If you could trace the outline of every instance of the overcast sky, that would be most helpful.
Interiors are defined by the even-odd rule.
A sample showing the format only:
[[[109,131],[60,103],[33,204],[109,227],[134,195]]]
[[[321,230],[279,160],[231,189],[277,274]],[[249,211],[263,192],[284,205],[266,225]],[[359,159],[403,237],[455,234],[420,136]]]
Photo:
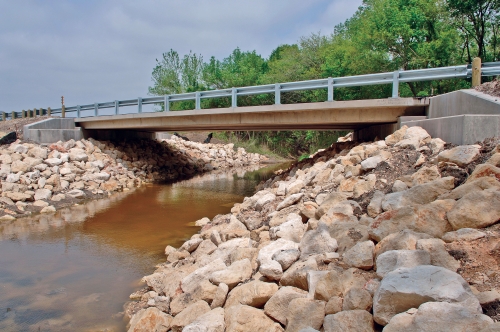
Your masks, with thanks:
[[[146,97],[156,59],[171,48],[183,55],[191,50],[202,55],[206,60],[211,56],[222,59],[238,46],[244,51],[254,50],[266,58],[277,45],[297,42],[299,38],[317,32],[327,35],[331,33],[335,25],[350,17],[361,4],[362,0],[258,0],[245,1],[231,0],[138,1],[126,0],[0,0],[0,111],[17,111],[42,107],[60,108],[60,97],[64,94],[66,106],[141,97]]]

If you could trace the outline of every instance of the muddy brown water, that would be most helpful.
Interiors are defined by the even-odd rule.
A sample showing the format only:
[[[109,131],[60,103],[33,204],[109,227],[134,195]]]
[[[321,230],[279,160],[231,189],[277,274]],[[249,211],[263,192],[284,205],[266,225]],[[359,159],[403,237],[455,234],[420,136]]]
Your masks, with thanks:
[[[283,164],[270,166],[257,170],[234,170],[214,172],[169,185],[151,185],[114,195],[108,198],[62,210],[53,215],[39,215],[10,222],[0,222],[0,331],[125,331],[128,320],[123,316],[123,307],[131,293],[144,286],[140,279],[154,271],[156,264],[165,261],[164,248],[168,245],[178,246],[200,229],[192,224],[198,219],[228,213],[233,205],[254,193],[256,184],[261,180],[269,178],[274,170],[288,166]]]

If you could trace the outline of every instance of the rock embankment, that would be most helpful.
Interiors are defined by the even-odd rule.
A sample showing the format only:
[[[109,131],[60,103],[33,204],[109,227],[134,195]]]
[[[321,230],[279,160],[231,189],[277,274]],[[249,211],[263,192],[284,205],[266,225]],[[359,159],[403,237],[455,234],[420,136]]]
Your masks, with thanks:
[[[235,166],[241,164],[257,164],[266,158],[257,154],[249,154],[243,149],[234,150],[232,145],[209,145],[199,147],[195,144],[183,145],[174,140],[159,142],[151,140],[140,140],[125,142],[102,142],[91,139],[78,141],[57,142],[48,146],[18,141],[0,147],[0,177],[1,181],[0,220],[6,221],[29,215],[35,212],[50,213],[63,206],[68,206],[84,199],[104,197],[113,192],[132,189],[146,182],[169,182],[186,178],[216,168]],[[206,151],[210,157],[212,151],[216,151],[214,158],[206,157],[201,151]]]
[[[433,139],[420,127],[403,128],[383,140],[357,145],[352,142],[338,143],[261,184],[257,193],[233,207],[230,214],[199,220],[201,230],[179,248],[166,247],[167,261],[152,274],[143,278],[147,288],[132,295],[127,311],[131,318],[129,331],[376,331],[500,331],[498,310],[500,297],[500,226],[500,147],[497,140],[490,140],[477,145],[452,147],[438,138]]]
[[[209,143],[207,144],[183,140],[181,137],[173,136],[169,139],[162,140],[165,142],[174,147],[179,151],[186,154],[190,157],[205,162],[204,170],[211,170],[215,168],[238,167],[266,162],[268,158],[262,155],[255,153],[247,153],[244,148],[238,148],[234,151],[234,144],[213,144]]]

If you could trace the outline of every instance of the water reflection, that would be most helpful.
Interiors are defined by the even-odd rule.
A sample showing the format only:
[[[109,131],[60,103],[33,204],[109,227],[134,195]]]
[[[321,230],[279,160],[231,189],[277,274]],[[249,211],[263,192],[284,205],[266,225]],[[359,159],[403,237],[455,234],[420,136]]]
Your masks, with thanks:
[[[273,168],[261,170],[220,171],[169,185],[152,185],[113,195],[109,198],[62,210],[53,215],[41,215],[0,223],[0,330],[5,331],[105,331],[124,331],[126,322],[121,312],[129,294],[140,288],[139,278],[152,272],[156,264],[164,260],[163,251],[166,245],[178,246],[199,229],[192,222],[206,216],[211,218],[217,214],[228,213],[233,204],[252,194],[256,184],[270,175]]]

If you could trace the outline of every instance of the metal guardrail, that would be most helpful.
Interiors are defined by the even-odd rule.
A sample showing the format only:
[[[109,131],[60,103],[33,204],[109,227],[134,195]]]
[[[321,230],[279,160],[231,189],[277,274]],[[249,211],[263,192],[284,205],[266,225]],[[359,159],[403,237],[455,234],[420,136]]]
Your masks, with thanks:
[[[399,83],[430,81],[435,80],[472,78],[472,65],[465,65],[446,67],[392,72],[323,79],[262,85],[215,90],[201,91],[163,96],[132,99],[73,106],[65,108],[65,112],[76,112],[76,117],[81,117],[81,112],[90,110],[94,111],[92,116],[99,116],[99,110],[104,109],[114,108],[114,114],[118,116],[120,107],[129,106],[138,106],[137,113],[142,113],[142,105],[164,103],[164,111],[170,111],[170,102],[195,100],[195,109],[201,109],[201,100],[213,98],[230,97],[232,101],[232,107],[237,107],[237,100],[238,96],[265,94],[275,94],[275,104],[281,104],[281,93],[285,92],[328,89],[327,101],[334,101],[334,88],[355,87],[371,85],[392,84],[392,98],[399,98]],[[500,61],[481,64],[481,76],[495,76],[500,75]],[[59,114],[63,112],[62,108],[56,109],[39,109],[39,114]],[[21,112],[6,113],[16,117],[22,116]]]

